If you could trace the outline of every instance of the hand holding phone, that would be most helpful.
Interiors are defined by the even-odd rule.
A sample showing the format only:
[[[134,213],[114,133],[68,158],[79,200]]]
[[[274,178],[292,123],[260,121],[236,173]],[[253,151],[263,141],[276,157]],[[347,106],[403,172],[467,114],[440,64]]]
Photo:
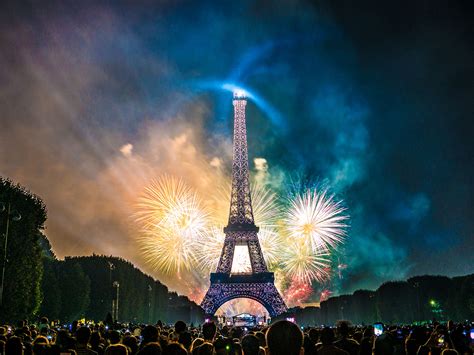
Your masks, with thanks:
[[[383,332],[384,330],[383,323],[374,323],[373,328],[374,326],[374,335],[378,337],[379,336],[384,333]]]

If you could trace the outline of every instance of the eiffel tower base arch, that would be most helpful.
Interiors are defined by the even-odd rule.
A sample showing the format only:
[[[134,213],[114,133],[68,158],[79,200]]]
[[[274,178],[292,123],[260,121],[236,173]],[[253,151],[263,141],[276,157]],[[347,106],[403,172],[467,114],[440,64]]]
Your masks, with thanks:
[[[202,301],[201,306],[207,315],[214,315],[220,306],[233,299],[240,298],[248,298],[257,301],[265,307],[271,317],[275,317],[287,311],[287,308],[273,282],[274,278],[273,273],[269,272],[265,272],[251,275],[231,275],[224,273],[211,273],[211,285]]]

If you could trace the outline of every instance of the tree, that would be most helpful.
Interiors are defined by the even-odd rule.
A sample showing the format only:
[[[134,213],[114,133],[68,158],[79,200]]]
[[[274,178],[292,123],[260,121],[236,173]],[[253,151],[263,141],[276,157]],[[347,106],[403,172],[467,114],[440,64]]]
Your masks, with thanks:
[[[1,267],[5,261],[5,274],[2,305],[0,307],[0,322],[11,322],[20,319],[32,318],[38,312],[42,296],[41,291],[41,282],[43,271],[41,256],[41,248],[38,241],[41,236],[47,216],[45,205],[40,198],[19,185],[15,185],[10,179],[0,178],[0,201],[5,209],[0,215],[1,244],[0,249]],[[7,222],[9,223],[8,240],[6,251],[6,260],[3,256],[5,252],[6,230]]]
[[[57,270],[60,262],[54,259],[46,257],[43,257],[43,277],[41,285],[42,292],[43,296],[43,300],[41,304],[40,311],[40,316],[46,316],[52,319],[59,319],[61,315],[61,289],[57,274],[58,272]]]
[[[423,321],[429,320],[434,318],[441,319],[449,318],[450,309],[448,304],[449,298],[449,293],[454,282],[449,278],[445,276],[433,276],[425,275],[413,277],[407,280],[408,284],[413,288],[415,298],[414,301],[415,310],[414,314],[415,314],[414,320]]]
[[[84,272],[80,264],[69,258],[66,258],[65,261],[59,264],[58,277],[58,281],[61,292],[61,303],[60,318],[70,321],[84,317],[90,301],[90,279]]]
[[[389,324],[402,323],[409,323],[413,321],[413,314],[414,314],[416,298],[412,287],[406,281],[399,281],[395,282],[387,282],[380,286],[376,293],[376,302],[377,312],[379,320]]]
[[[368,324],[372,323],[376,321],[375,296],[375,292],[367,290],[358,290],[353,293],[352,297],[353,313],[353,319],[350,319],[356,324]]]

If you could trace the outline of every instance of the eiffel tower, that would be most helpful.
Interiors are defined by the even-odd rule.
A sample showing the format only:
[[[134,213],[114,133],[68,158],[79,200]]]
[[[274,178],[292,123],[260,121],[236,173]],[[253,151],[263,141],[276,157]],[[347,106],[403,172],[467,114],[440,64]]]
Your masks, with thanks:
[[[258,239],[259,228],[255,226],[250,193],[248,157],[245,110],[247,102],[245,95],[238,91],[233,94],[234,121],[232,180],[232,185],[230,209],[228,225],[224,229],[225,239],[223,248],[216,272],[210,275],[210,286],[201,304],[207,315],[214,315],[218,308],[228,301],[237,298],[247,298],[257,301],[265,307],[272,318],[287,311],[287,307],[274,284],[274,273],[268,271]],[[242,272],[237,265],[244,260],[251,265]]]

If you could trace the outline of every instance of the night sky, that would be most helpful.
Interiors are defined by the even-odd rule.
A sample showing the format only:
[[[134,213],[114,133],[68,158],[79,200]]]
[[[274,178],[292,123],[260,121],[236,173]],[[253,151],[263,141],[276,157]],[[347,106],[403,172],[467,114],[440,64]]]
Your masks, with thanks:
[[[424,274],[461,275],[474,272],[474,140],[474,3],[470,1],[247,1],[161,1],[22,1],[1,2],[0,17],[0,174],[20,183],[44,199],[48,209],[47,235],[57,256],[97,254],[119,255],[150,271],[138,254],[131,219],[134,202],[151,178],[166,173],[182,177],[202,194],[213,193],[214,177],[227,174],[231,162],[232,110],[230,87],[243,87],[253,96],[247,107],[250,161],[263,157],[269,164],[264,179],[280,192],[296,176],[328,186],[345,202],[352,221],[343,252],[348,267],[341,282],[341,292],[377,287],[384,281]],[[222,171],[218,175],[214,168],[222,163]],[[252,162],[252,174],[259,173]]]

